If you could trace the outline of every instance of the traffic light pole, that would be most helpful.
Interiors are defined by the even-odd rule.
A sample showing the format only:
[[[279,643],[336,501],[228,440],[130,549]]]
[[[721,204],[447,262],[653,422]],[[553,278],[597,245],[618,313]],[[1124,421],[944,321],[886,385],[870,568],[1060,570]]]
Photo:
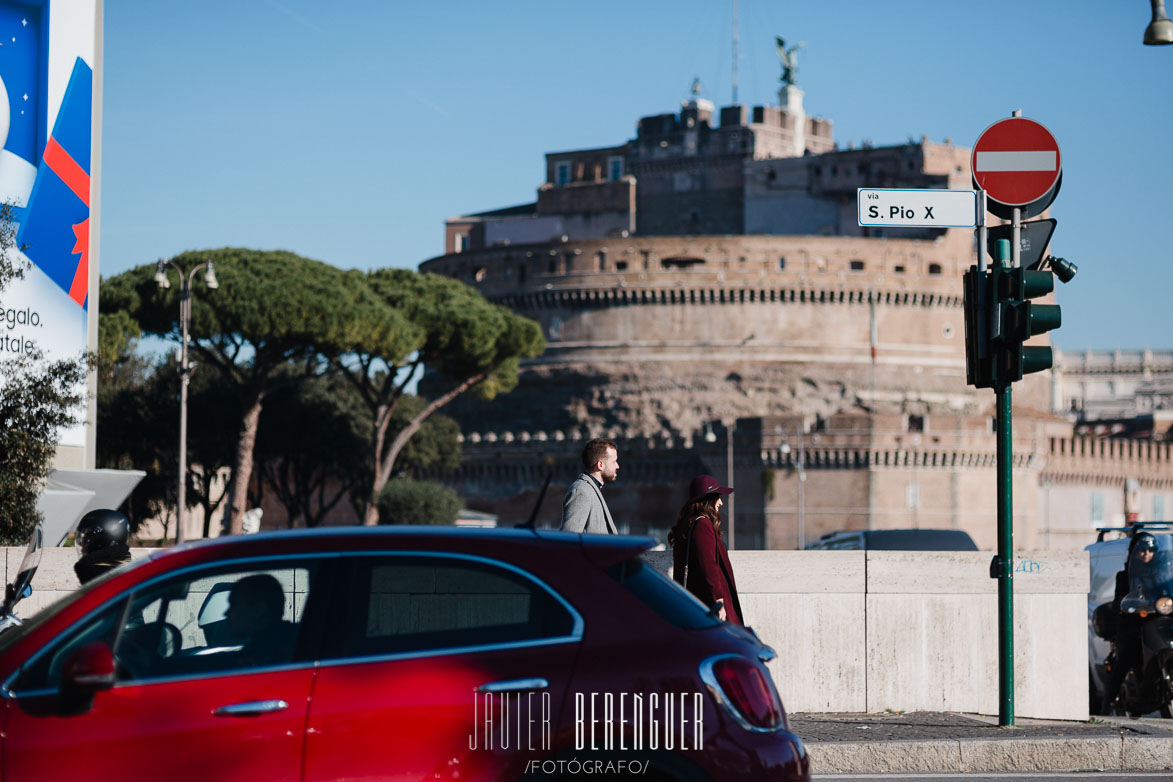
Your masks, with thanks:
[[[999,726],[1014,726],[1013,582],[1012,500],[1011,384],[1002,382],[996,386],[997,430],[997,492],[998,558],[997,562],[999,637]]]
[[[997,460],[998,588],[999,642],[999,726],[1014,726],[1013,562],[1012,403],[1012,383],[1003,378],[996,383],[997,433],[996,456]],[[1020,209],[1016,207],[1012,212],[1012,239],[1010,243],[1010,267],[1015,269],[1020,267]],[[996,262],[1002,266],[1006,260],[1000,251]]]

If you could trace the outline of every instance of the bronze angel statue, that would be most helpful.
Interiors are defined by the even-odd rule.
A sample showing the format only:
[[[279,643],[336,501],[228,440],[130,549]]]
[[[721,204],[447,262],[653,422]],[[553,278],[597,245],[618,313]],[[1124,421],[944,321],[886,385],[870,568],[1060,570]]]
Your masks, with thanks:
[[[797,63],[797,51],[805,46],[805,42],[801,42],[791,47],[787,48],[783,38],[776,36],[776,44],[778,55],[782,62],[782,73],[780,80],[783,84],[790,85],[796,85]]]

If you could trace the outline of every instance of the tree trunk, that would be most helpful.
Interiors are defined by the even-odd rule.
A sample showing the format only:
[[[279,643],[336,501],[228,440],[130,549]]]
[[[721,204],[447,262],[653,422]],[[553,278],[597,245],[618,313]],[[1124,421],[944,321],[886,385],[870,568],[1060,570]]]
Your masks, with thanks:
[[[389,480],[398,455],[409,440],[419,429],[428,417],[472,386],[484,379],[491,370],[487,370],[467,379],[441,396],[433,400],[418,413],[408,424],[404,429],[397,433],[388,450],[387,456],[380,466],[380,471],[376,473],[376,482],[380,489]]]
[[[252,477],[254,453],[258,424],[262,406],[262,392],[256,389],[250,402],[245,406],[234,464],[231,493],[226,516],[229,522],[229,534],[238,534],[242,533],[243,514],[246,510],[249,484]]]
[[[391,405],[381,404],[376,408],[375,415],[372,448],[372,484],[363,518],[363,524],[369,526],[377,525],[378,521],[377,496],[388,480],[383,475],[382,451],[393,408]]]

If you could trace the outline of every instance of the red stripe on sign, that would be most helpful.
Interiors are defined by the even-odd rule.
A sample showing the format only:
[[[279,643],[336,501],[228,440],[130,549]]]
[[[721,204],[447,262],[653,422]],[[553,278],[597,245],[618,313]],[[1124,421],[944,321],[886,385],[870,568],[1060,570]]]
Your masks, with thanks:
[[[43,158],[51,170],[56,173],[75,195],[88,207],[90,196],[90,176],[60,145],[54,138],[50,137],[46,146]]]
[[[68,296],[80,306],[84,305],[88,293],[89,218],[73,226],[76,242],[72,253],[81,254]]]

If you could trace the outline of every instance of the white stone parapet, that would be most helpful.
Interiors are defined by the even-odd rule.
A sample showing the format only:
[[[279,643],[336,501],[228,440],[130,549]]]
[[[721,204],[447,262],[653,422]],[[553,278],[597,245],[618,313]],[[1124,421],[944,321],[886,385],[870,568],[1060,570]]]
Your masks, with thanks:
[[[998,714],[998,635],[997,580],[989,578],[990,552],[730,551],[746,622],[779,655],[769,666],[788,712],[953,711],[986,714]],[[1089,575],[1087,552],[1019,552],[1014,556],[1015,709],[1017,716],[1050,719],[1087,720],[1087,602]],[[650,552],[644,558],[667,574],[671,567],[671,552]]]

